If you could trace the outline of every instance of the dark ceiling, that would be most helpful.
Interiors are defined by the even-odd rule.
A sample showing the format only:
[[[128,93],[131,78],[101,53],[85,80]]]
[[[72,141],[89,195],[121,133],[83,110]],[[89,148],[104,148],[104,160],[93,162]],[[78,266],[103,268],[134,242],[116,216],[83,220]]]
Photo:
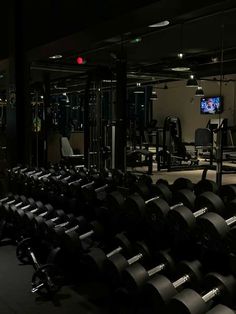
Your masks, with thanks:
[[[112,66],[115,58],[123,48],[127,57],[128,69],[128,76],[131,81],[139,78],[144,81],[165,81],[186,78],[190,72],[199,77],[222,74],[236,73],[236,0],[199,0],[194,2],[187,0],[128,0],[90,0],[86,1],[66,0],[41,0],[37,2],[30,0],[22,0],[21,10],[18,11],[18,20],[21,24],[28,53],[33,69],[46,69],[50,70],[52,78],[67,77],[71,75],[76,75],[77,79],[83,81],[87,70],[98,65],[105,65]],[[7,15],[0,22],[0,26],[3,31],[2,41],[4,44],[0,50],[0,56],[7,57],[7,42],[6,21]],[[177,57],[177,52],[184,52],[184,64],[192,69],[187,72],[175,72],[170,70],[180,62]],[[149,28],[148,25],[168,19],[171,23],[163,28]],[[87,61],[85,65],[79,66],[75,63],[77,55],[82,55]],[[62,54],[63,58],[59,60],[48,60],[53,54]],[[134,38],[139,38],[140,42],[134,43]]]

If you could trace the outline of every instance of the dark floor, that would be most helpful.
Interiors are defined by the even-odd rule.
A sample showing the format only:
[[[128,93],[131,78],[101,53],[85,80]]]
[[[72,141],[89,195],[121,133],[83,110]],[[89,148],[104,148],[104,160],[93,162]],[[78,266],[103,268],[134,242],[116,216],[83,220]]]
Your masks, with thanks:
[[[101,307],[93,304],[89,298],[85,291],[78,293],[73,289],[69,287],[63,287],[53,301],[43,299],[37,295],[32,294],[30,290],[31,288],[31,278],[33,271],[32,265],[20,265],[17,260],[15,254],[15,247],[10,245],[0,246],[0,281],[1,285],[0,292],[0,314],[45,314],[49,313],[66,314],[78,313],[83,314],[96,314],[105,313],[109,312],[103,306]],[[80,289],[81,292],[84,289]],[[96,289],[94,291],[96,294]]]

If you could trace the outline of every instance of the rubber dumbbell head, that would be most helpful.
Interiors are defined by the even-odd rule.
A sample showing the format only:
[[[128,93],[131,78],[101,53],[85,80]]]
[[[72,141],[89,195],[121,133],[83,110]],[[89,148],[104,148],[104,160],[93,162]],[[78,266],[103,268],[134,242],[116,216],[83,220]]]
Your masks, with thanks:
[[[168,307],[171,313],[180,314],[194,313],[195,314],[203,314],[207,312],[212,303],[211,301],[217,300],[217,301],[230,306],[233,302],[235,297],[235,279],[232,275],[224,276],[217,273],[211,273],[206,276],[206,285],[204,294],[201,295],[194,290],[190,289],[186,289],[182,291],[171,299]]]
[[[92,248],[89,253],[85,256],[84,260],[87,267],[89,271],[90,271],[94,274],[100,274],[104,272],[105,268],[105,262],[113,256],[117,254],[122,252],[125,255],[130,255],[132,251],[132,244],[124,233],[120,233],[115,236],[115,247],[113,250],[106,254],[103,250],[97,247],[98,248]]]
[[[164,251],[159,253],[159,264],[153,268],[148,270],[145,269],[140,263],[136,263],[130,266],[124,270],[123,275],[123,279],[125,287],[132,293],[138,292],[141,288],[142,289],[144,284],[155,275],[164,272],[162,273],[168,274],[173,273],[175,267],[174,266],[174,262],[172,258],[167,251]]]
[[[190,286],[194,288],[198,287],[202,280],[202,267],[201,263],[197,260],[193,261],[184,261],[179,264],[177,270],[177,277],[178,279],[172,282],[166,277],[162,275],[157,274],[146,283],[144,287],[144,293],[148,301],[151,305],[153,309],[157,310],[161,307],[162,308],[169,303],[170,299],[177,294],[179,290]]]
[[[107,277],[111,283],[116,285],[121,281],[122,275],[125,269],[131,265],[132,265],[139,261],[145,262],[151,258],[151,255],[149,249],[145,243],[143,242],[137,242],[135,245],[134,251],[137,253],[128,259],[122,254],[116,254],[109,257],[106,261],[105,265],[106,273]]]

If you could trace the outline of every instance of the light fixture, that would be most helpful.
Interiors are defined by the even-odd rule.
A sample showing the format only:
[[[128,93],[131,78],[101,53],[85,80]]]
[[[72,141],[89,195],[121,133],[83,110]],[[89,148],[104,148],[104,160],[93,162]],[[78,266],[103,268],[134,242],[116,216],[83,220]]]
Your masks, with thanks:
[[[157,92],[156,91],[152,91],[152,93],[150,97],[151,98],[149,99],[154,101],[158,99]]]
[[[142,41],[142,38],[141,37],[137,37],[132,39],[131,38],[130,43],[134,44],[138,43]]]
[[[171,68],[172,71],[179,72],[186,72],[191,70],[191,68],[186,66],[179,66],[181,65]]]
[[[200,86],[198,86],[196,91],[195,96],[200,97],[204,96],[204,92],[202,87]]]
[[[187,80],[186,87],[198,87],[198,83],[195,77],[193,76],[195,75],[190,75],[190,78]]]
[[[179,59],[183,59],[184,54],[182,53],[178,53],[177,55]]]
[[[183,60],[184,54],[182,52],[177,54],[178,58],[179,59],[175,60],[174,65],[175,66],[171,67],[171,70],[177,72],[183,72],[190,71],[191,69],[184,59]]]
[[[153,24],[152,24],[147,27],[153,28],[164,27],[169,25],[171,23],[167,20],[166,20]]]
[[[54,55],[49,57],[49,59],[55,59],[53,60],[60,59],[63,57],[63,56],[59,54],[58,55]]]
[[[141,83],[136,83],[136,87],[134,91],[135,94],[144,94],[144,90],[141,86]]]

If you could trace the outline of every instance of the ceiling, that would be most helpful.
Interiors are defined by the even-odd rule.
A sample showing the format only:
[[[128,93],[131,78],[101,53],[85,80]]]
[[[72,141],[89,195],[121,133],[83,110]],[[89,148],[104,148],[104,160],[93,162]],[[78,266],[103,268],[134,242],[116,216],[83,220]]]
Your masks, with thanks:
[[[114,0],[89,0],[85,2],[79,2],[75,0],[41,0],[36,3],[29,0],[22,0],[20,20],[24,36],[25,48],[32,63],[32,72],[35,76],[39,70],[46,70],[50,72],[54,87],[57,82],[70,86],[76,90],[83,87],[88,70],[98,66],[104,66],[113,67],[116,59],[121,55],[127,59],[128,82],[132,84],[138,80],[146,84],[153,82],[165,82],[187,78],[191,72],[198,78],[236,73],[236,0],[199,0],[195,2],[187,0],[138,0],[134,1]],[[170,24],[162,28],[151,28],[147,25],[169,19]],[[191,69],[186,72],[176,72],[170,69],[176,67],[180,62]],[[76,65],[76,59],[79,54],[86,59],[86,63],[82,65]],[[52,60],[48,58],[56,54],[60,54],[64,57],[59,60]],[[0,52],[0,56],[7,57],[7,52],[3,48]],[[177,56],[180,51],[185,55],[181,61]],[[1,21],[0,26],[4,29]]]

